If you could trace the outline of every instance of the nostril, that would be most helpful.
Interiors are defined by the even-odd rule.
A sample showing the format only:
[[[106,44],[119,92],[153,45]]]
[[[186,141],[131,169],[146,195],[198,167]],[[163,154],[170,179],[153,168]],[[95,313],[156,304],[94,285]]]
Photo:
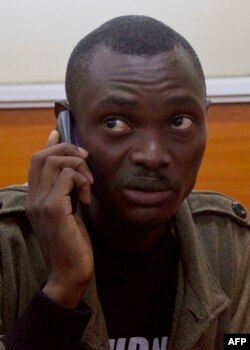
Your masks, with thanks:
[[[167,167],[171,161],[171,156],[169,148],[169,142],[167,139],[165,130],[154,130],[151,128],[144,133],[145,134],[141,133],[137,143],[133,145],[130,151],[131,162],[136,165],[144,166],[146,168],[150,170],[154,170],[162,168]]]
[[[131,154],[131,160],[133,164],[143,166],[151,170],[159,169],[160,168],[164,168],[169,165],[171,159],[170,155],[166,152],[157,150],[143,149],[136,149],[138,150],[134,150]]]

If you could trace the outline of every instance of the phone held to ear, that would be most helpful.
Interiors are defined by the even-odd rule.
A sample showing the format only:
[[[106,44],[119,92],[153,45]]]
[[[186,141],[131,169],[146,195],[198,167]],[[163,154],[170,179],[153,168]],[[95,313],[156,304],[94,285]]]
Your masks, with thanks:
[[[82,147],[79,137],[77,133],[77,129],[74,117],[72,116],[71,112],[68,108],[68,105],[63,104],[59,103],[55,105],[60,108],[60,112],[54,114],[58,115],[57,120],[57,126],[56,128],[59,133],[59,143],[65,142],[73,144]],[[75,187],[70,194],[71,198],[73,214],[75,211],[77,206],[78,196]],[[90,156],[85,160],[92,174],[95,174],[94,177],[95,178],[99,175],[94,164]],[[62,107],[65,109],[61,110],[61,108]]]
[[[77,140],[76,129],[74,119],[71,114],[69,110],[64,110],[59,113],[57,120],[57,129],[59,133],[60,137],[60,142],[66,142],[74,144],[79,145],[79,141]]]
[[[57,118],[57,125],[56,129],[58,130],[59,134],[59,139],[60,143],[63,142],[67,142],[72,144],[79,145],[79,143],[77,139],[76,131],[74,119],[71,114],[69,110],[68,109],[60,112]],[[74,213],[75,212],[77,207],[78,197],[77,192],[75,188],[74,187],[70,194],[72,207],[72,212]]]

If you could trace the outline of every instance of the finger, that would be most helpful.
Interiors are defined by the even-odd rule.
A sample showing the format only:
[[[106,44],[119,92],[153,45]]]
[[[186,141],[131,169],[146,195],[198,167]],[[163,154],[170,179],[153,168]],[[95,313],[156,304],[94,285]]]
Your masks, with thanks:
[[[74,170],[87,177],[88,181],[93,185],[93,178],[86,163],[82,158],[76,157],[62,157],[52,156],[48,157],[42,170],[36,194],[42,198],[46,198],[57,180],[58,177],[64,168],[70,168]]]
[[[54,130],[50,133],[49,137],[47,141],[46,148],[53,146],[59,143],[60,137],[60,135],[58,131],[57,130]],[[82,154],[82,156],[86,158],[88,155],[88,151],[78,146],[73,145],[73,147],[76,147],[78,151]]]
[[[69,197],[71,192],[73,188],[76,188],[78,195],[79,200],[85,205],[89,205],[91,201],[91,196],[90,185],[89,181],[87,177],[77,172],[70,168],[64,168],[58,177],[56,182],[49,196],[56,198],[57,205],[63,201],[63,197]],[[72,205],[71,207],[71,214],[72,212]]]
[[[59,132],[57,130],[53,130],[50,134],[47,141],[46,146],[46,147],[50,147],[59,143]]]
[[[29,187],[29,194],[36,192],[37,187],[40,180],[40,175],[46,161],[48,157],[54,155],[61,156],[65,156],[80,157],[85,159],[88,155],[87,151],[76,146],[68,143],[63,143],[61,144],[57,144],[42,150],[33,154],[31,159],[28,179]]]

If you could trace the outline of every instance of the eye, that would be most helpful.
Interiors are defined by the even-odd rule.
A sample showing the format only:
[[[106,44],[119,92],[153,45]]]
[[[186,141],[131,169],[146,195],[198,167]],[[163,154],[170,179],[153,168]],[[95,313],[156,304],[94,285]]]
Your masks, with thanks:
[[[173,129],[177,129],[182,130],[187,129],[192,126],[193,122],[191,119],[191,118],[183,116],[179,116],[175,118],[174,119],[171,124],[171,126]]]
[[[119,133],[125,133],[130,131],[131,129],[131,127],[124,121],[118,118],[109,118],[104,121],[104,128],[110,132]]]

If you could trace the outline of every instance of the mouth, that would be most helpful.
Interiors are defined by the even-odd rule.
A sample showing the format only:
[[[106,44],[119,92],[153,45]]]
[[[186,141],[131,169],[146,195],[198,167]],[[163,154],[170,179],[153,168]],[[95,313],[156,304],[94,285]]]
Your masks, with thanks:
[[[174,191],[172,186],[166,178],[162,178],[151,176],[147,176],[138,176],[131,178],[127,183],[123,189],[123,192],[128,201],[136,205],[143,206],[157,206],[162,204],[167,201],[171,200]]]
[[[134,189],[123,189],[124,193],[127,199],[134,204],[142,206],[156,206],[161,204],[169,200],[171,196],[172,192],[171,190],[160,190],[162,191],[156,190],[152,190],[146,189],[148,190]]]

